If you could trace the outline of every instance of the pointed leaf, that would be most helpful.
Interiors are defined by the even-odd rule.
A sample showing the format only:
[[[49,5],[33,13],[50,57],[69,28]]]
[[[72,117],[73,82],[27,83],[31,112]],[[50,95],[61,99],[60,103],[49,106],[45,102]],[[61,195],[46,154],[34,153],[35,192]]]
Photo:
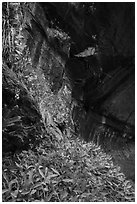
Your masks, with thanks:
[[[69,183],[69,182],[73,183],[75,181],[72,179],[65,179],[61,180],[67,183]]]
[[[39,173],[42,177],[43,178],[45,178],[45,176],[41,169],[38,169]]]
[[[51,168],[53,171],[55,173],[59,175],[61,174],[56,170],[57,169]]]

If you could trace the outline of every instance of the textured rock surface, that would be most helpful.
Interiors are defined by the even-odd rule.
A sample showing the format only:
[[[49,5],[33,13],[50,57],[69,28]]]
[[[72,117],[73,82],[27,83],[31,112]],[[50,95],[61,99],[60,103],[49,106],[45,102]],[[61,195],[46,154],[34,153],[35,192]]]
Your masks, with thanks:
[[[73,117],[78,130],[86,140],[94,140],[103,146],[106,151],[110,151],[114,157],[115,161],[121,164],[121,169],[127,171],[126,175],[130,177],[130,166],[133,166],[132,175],[134,175],[134,114],[135,109],[134,66],[135,19],[134,18],[135,12],[134,3],[87,3],[83,4],[75,3],[65,3],[61,4],[55,3],[42,4],[45,15],[48,13],[48,20],[51,20],[69,35],[72,42],[70,46],[70,57],[62,55],[66,62],[66,72],[70,79],[72,87],[72,98],[77,101],[77,107],[74,107],[73,112]],[[105,136],[101,134],[97,137],[93,137],[96,130],[98,130],[100,125],[105,125],[110,128],[110,133]],[[96,48],[96,54],[91,54],[91,57],[76,57],[75,55],[91,47]],[[113,130],[115,134],[113,136]],[[128,123],[129,127],[127,128]]]

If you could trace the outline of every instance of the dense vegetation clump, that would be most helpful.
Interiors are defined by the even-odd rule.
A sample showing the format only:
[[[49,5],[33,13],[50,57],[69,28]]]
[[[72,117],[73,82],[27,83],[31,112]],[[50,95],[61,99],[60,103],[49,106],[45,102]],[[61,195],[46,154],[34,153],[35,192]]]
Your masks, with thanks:
[[[91,143],[86,143],[73,137],[72,138],[69,132],[67,135],[62,135],[62,139],[55,134],[49,140],[50,135],[45,134],[45,138],[43,138],[42,142],[37,148],[35,152],[31,150],[23,151],[15,156],[12,160],[8,157],[3,160],[3,201],[12,201],[29,202],[35,201],[58,202],[97,202],[129,202],[134,201],[134,188],[133,184],[125,178],[124,174],[120,172],[120,168],[118,166],[114,166],[111,157],[102,152],[100,148]]]

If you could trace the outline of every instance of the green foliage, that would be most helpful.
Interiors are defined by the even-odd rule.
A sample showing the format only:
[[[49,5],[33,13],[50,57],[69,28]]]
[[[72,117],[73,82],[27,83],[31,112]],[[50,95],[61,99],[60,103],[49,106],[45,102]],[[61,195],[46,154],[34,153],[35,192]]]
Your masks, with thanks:
[[[120,167],[114,166],[110,156],[102,152],[101,149],[92,143],[87,143],[75,138],[70,134],[66,135],[62,135],[62,139],[58,139],[54,133],[52,139],[47,141],[47,134],[41,144],[37,148],[37,152],[29,151],[24,151],[20,154],[16,155],[13,160],[6,158],[3,162],[3,201],[16,202],[18,201],[23,202],[32,202],[36,201],[53,202],[83,202],[81,201],[90,202],[103,202],[110,201],[108,202],[134,201],[133,184],[129,181],[126,180],[124,174],[120,173]],[[52,144],[52,147],[48,146]]]
[[[3,2],[2,13],[2,36],[3,60],[5,60],[11,67],[13,62],[14,66],[21,60],[23,56],[23,52],[26,47],[26,46],[23,35],[22,34],[22,30],[24,26],[24,16],[23,12],[22,5],[21,3],[11,3],[5,2],[4,4]]]

